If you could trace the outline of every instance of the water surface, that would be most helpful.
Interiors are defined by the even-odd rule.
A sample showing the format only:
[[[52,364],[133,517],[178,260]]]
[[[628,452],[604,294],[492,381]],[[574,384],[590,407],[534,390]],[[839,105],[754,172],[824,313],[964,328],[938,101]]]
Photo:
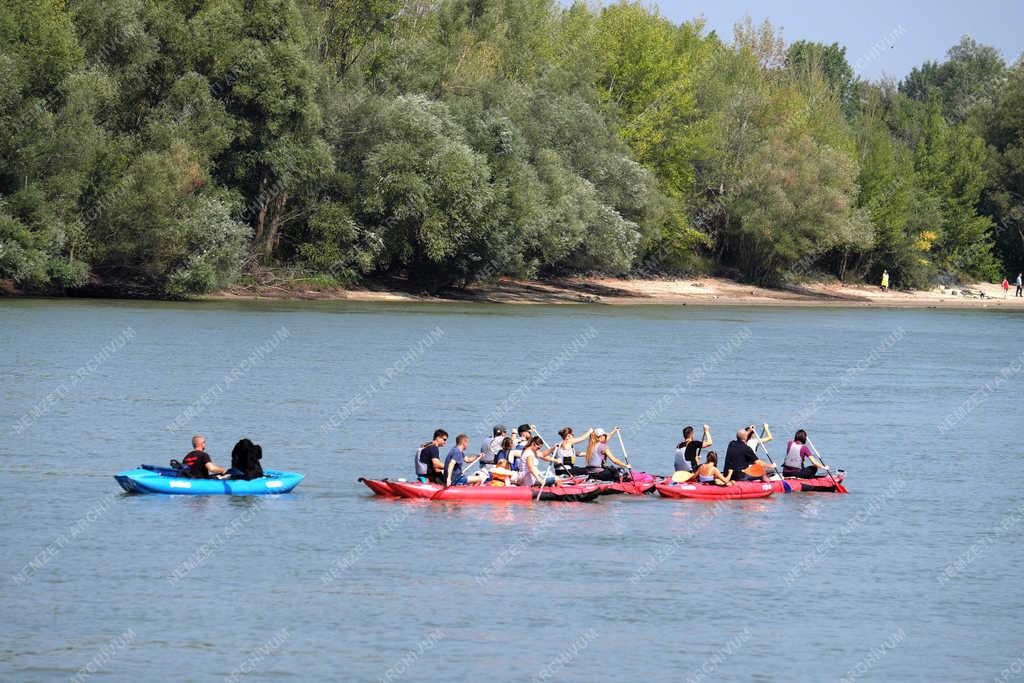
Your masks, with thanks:
[[[1021,668],[1024,645],[1020,580],[1024,471],[1020,441],[1024,314],[982,311],[318,304],[7,301],[0,303],[0,517],[3,523],[0,678],[10,680],[193,680],[220,678],[374,680],[822,680],[992,680]],[[509,426],[533,421],[550,437],[559,427],[622,426],[629,457],[638,469],[665,473],[683,425],[709,423],[720,453],[738,425],[769,421],[778,438],[770,450],[777,459],[795,428],[805,427],[826,459],[848,470],[850,495],[793,495],[720,506],[655,498],[606,498],[589,505],[430,505],[374,499],[356,480],[361,475],[410,476],[413,448],[437,427],[470,434],[475,447],[496,419]],[[228,461],[232,443],[246,435],[264,446],[264,465],[307,473],[295,494],[268,499],[129,496],[118,492],[112,473],[184,455],[193,432],[203,432],[216,462]]]

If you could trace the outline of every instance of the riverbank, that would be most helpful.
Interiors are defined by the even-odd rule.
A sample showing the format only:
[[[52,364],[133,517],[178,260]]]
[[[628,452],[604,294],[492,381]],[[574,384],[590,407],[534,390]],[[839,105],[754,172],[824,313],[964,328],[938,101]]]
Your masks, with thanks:
[[[962,287],[909,291],[881,291],[878,287],[837,283],[814,283],[791,289],[773,289],[742,284],[728,279],[714,277],[659,279],[625,279],[590,277],[578,277],[541,281],[522,281],[505,278],[431,296],[401,289],[400,283],[380,283],[366,288],[348,289],[305,287],[301,282],[280,286],[257,286],[235,287],[202,298],[220,300],[248,300],[255,299],[375,302],[469,302],[523,304],[687,305],[742,306],[882,307],[903,308],[1008,308],[1024,310],[1024,298],[1014,297],[1012,288],[1007,299],[998,285],[983,283]]]

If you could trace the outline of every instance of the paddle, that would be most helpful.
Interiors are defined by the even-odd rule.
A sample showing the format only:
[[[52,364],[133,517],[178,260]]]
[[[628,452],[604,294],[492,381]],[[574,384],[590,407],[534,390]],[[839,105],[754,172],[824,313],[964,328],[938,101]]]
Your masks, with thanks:
[[[538,491],[537,499],[535,500],[540,501],[544,487],[545,487],[547,478],[549,477],[552,471],[550,463],[543,476],[542,482],[540,487]]]
[[[764,435],[763,433],[758,439],[758,446],[762,449],[772,465],[774,466],[775,464],[762,440]],[[775,473],[778,474],[783,484],[784,492],[788,493],[793,491],[791,485],[786,482],[784,477],[776,467]]]
[[[541,496],[547,480],[548,476],[553,473],[550,463],[543,476],[543,479],[537,495],[537,501],[541,501]],[[542,442],[546,448],[550,448],[542,435],[540,434],[535,425],[530,425],[531,431],[541,438]]]
[[[623,455],[627,465],[629,465],[630,475],[630,479],[632,482],[632,468],[629,459],[628,453],[624,445],[621,434],[621,430],[615,432],[618,439],[623,452]],[[622,477],[620,473],[620,482],[622,481]]]
[[[832,481],[836,488],[836,492],[844,494],[849,492],[843,484],[835,479],[831,473],[830,469],[826,468],[826,472],[828,476]],[[808,437],[808,444],[818,460],[818,462],[824,465],[824,463],[818,451],[814,446],[812,441]]]

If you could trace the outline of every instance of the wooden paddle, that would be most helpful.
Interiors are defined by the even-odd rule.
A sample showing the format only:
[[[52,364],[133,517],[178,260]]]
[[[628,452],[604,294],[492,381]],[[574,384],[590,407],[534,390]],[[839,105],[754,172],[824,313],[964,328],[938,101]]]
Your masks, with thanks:
[[[833,477],[830,470],[826,468],[826,473],[832,481],[836,488],[836,492],[845,494],[849,492],[844,485]],[[818,451],[814,446],[812,441],[808,437],[808,444],[820,463],[825,466],[825,464]]]

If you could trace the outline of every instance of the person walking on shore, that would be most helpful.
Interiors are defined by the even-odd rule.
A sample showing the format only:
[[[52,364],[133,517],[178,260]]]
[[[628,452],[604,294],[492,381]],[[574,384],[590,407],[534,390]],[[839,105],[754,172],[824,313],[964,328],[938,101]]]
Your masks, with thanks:
[[[883,270],[881,281],[881,290],[884,292],[888,290],[889,286],[889,275],[887,270]]]
[[[1015,297],[1020,297],[1024,296],[1024,280],[1022,280],[1022,276],[1024,276],[1022,273],[1018,273],[1016,280],[1016,286]]]
[[[1005,276],[1001,284],[1002,288],[1004,292],[1004,300],[1008,295],[1009,283]]]

